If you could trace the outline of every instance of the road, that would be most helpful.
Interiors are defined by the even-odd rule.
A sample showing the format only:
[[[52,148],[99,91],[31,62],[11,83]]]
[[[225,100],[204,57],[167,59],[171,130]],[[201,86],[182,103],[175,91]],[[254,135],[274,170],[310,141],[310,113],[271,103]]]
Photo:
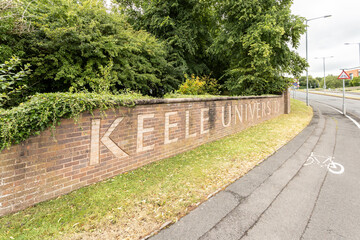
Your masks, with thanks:
[[[152,240],[165,239],[222,239],[226,240],[253,239],[360,239],[360,231],[360,130],[353,121],[339,113],[335,108],[341,109],[342,102],[340,98],[321,96],[311,94],[311,103],[314,109],[314,118],[308,127],[289,143],[243,177],[213,197],[176,223],[151,238]],[[360,101],[355,102],[348,100],[348,110],[357,120],[360,116]],[[334,157],[333,161],[343,166],[344,171],[337,165],[330,165],[338,168],[328,169],[323,162],[329,157]],[[312,152],[319,163],[313,158],[309,158]],[[297,97],[304,99],[304,95],[298,94]]]
[[[342,98],[328,96],[316,94],[311,94],[312,93],[309,94],[310,104],[314,101],[318,103],[321,103],[329,105],[336,108],[340,110],[342,110]],[[360,100],[345,99],[346,108],[346,112],[351,115],[349,116],[354,116],[359,119],[360,119]],[[306,94],[302,92],[297,91],[294,98],[300,100],[305,101]],[[345,96],[350,96],[347,92]],[[294,95],[292,94],[291,94],[292,98]],[[357,97],[360,97],[358,94]]]

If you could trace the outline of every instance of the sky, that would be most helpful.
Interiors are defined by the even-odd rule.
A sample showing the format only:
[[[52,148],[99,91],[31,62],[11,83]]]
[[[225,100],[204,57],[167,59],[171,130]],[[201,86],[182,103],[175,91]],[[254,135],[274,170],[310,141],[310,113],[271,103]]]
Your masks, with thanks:
[[[347,45],[343,43],[360,43],[360,0],[293,0],[294,2],[291,8],[293,14],[302,16],[308,19],[319,17],[327,15],[333,15],[328,18],[322,18],[308,22],[308,60],[310,65],[309,70],[309,75],[316,77],[324,77],[323,62],[322,57],[328,57],[333,56],[333,58],[326,58],[325,63],[326,75],[330,74],[340,76],[341,70],[360,66],[359,44]],[[299,47],[296,51],[303,57],[306,58],[306,38],[304,33]],[[306,75],[305,71],[302,75]]]

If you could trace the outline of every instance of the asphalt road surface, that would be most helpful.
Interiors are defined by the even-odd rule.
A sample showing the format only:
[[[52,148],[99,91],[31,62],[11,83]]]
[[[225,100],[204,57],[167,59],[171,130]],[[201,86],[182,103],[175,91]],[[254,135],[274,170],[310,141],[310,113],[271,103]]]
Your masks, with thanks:
[[[316,103],[320,103],[328,105],[336,108],[342,111],[342,98],[315,94],[311,94],[310,92],[309,96],[310,106],[313,102]],[[353,117],[354,116],[359,119],[360,119],[360,100],[345,99],[345,103],[346,107],[346,111],[349,115]],[[295,99],[301,100],[305,102],[306,93],[296,91],[295,95]],[[350,95],[349,93],[346,93],[346,96],[350,96],[353,97],[356,95]],[[294,95],[292,91],[291,96],[292,98]],[[360,94],[355,96],[359,98]]]
[[[311,94],[311,103],[315,113],[312,121],[309,126],[288,144],[246,175],[213,197],[176,223],[151,238],[156,239],[222,239],[227,240],[238,239],[360,239],[360,128],[354,123],[360,116],[360,101],[347,100],[348,110],[353,116],[353,121],[339,113],[343,102],[340,98],[328,97]],[[302,95],[298,93],[297,98],[305,99]]]

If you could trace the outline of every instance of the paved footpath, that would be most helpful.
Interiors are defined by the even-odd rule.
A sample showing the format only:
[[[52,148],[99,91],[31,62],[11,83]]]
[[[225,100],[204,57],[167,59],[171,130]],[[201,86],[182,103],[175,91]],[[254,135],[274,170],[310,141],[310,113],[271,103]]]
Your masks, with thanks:
[[[199,239],[222,239],[226,240],[241,239],[360,239],[360,130],[355,124],[335,110],[323,104],[313,102],[314,117],[310,125],[288,144],[246,175],[212,198],[173,225],[151,238],[152,240]],[[321,164],[329,155],[336,158],[332,160],[342,165],[345,171],[341,174],[334,174]],[[312,152],[321,163],[317,165],[316,161],[306,161]],[[340,172],[340,168],[333,170]]]

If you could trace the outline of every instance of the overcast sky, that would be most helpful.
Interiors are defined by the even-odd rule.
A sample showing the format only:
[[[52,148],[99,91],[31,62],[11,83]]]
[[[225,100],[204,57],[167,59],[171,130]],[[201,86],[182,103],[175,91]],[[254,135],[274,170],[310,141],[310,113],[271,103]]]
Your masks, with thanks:
[[[322,59],[314,59],[317,57],[324,57],[335,56],[326,60],[326,74],[340,75],[342,68],[350,68],[360,66],[359,59],[359,45],[343,45],[347,42],[352,43],[360,43],[360,0],[295,0],[292,9],[292,13],[309,19],[329,15],[333,17],[319,19],[308,22],[308,38],[309,60],[309,75],[316,77],[323,77],[323,63]],[[305,33],[301,40],[301,44],[297,50],[302,57],[306,58],[306,52]],[[307,74],[304,71],[303,75]]]

